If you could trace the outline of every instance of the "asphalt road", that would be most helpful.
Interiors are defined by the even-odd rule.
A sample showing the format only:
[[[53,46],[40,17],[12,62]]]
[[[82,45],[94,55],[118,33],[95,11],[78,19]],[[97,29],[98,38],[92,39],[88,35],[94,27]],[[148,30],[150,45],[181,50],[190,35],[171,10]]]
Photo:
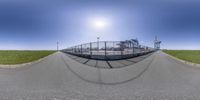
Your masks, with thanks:
[[[41,62],[32,65],[14,69],[0,69],[0,100],[200,100],[200,68],[196,68],[179,62],[172,59],[168,56],[161,52],[157,52],[142,61],[132,65],[123,68],[109,69],[100,69],[78,63],[63,53],[59,52],[50,56]]]

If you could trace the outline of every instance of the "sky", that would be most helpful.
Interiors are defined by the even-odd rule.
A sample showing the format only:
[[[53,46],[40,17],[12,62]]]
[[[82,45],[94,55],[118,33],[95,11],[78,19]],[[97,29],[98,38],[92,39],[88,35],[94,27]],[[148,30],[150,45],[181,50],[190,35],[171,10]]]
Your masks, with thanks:
[[[100,41],[118,41],[138,38],[141,44],[152,47],[155,36],[162,41],[161,48],[164,49],[200,49],[200,2],[197,0],[47,0],[9,0],[2,0],[0,3],[0,50],[52,50],[56,49],[56,42],[59,41],[59,48],[62,49],[79,44],[97,41],[97,37],[100,37]],[[103,21],[104,27],[99,28],[93,24],[98,21]]]

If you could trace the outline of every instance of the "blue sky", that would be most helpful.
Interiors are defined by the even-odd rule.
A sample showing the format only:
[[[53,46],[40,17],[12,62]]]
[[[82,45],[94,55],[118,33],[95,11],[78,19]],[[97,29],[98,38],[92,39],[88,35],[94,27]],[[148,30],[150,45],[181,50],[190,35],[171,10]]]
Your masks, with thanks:
[[[73,0],[37,1],[22,1],[18,2],[14,1],[0,1],[0,49],[18,49],[22,50],[26,49],[30,50],[32,49],[36,50],[41,49],[56,49],[56,43],[58,40],[60,44],[60,48],[64,48],[78,44],[96,41],[96,37],[100,37],[100,40],[106,40],[110,41],[119,40],[124,40],[134,38],[138,38],[142,45],[143,44],[152,47],[154,38],[156,35],[162,42],[161,48],[166,49],[200,49],[200,5],[200,1],[190,0]],[[102,29],[97,29],[90,23],[96,19],[105,19],[107,26]]]

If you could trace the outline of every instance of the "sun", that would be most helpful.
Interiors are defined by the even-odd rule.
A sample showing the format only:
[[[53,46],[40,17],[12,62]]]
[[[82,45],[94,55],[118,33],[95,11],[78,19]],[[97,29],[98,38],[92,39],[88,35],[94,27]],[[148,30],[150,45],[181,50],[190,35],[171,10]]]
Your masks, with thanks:
[[[94,28],[98,29],[102,29],[106,27],[107,26],[107,22],[105,20],[101,19],[95,19],[93,22],[93,24]]]
[[[100,28],[106,27],[105,26],[105,22],[101,20],[96,20],[94,23],[95,27]]]

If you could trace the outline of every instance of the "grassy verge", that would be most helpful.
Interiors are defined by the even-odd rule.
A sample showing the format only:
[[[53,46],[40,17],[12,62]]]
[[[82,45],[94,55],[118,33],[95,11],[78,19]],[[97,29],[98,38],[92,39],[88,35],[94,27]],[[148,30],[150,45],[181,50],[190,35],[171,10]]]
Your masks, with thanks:
[[[55,52],[56,51],[23,51],[7,50],[1,50],[0,53],[0,64],[10,65],[15,64],[19,64],[31,62],[39,59],[49,55]]]
[[[194,63],[200,64],[200,50],[163,50],[164,52],[171,55],[180,59]]]

